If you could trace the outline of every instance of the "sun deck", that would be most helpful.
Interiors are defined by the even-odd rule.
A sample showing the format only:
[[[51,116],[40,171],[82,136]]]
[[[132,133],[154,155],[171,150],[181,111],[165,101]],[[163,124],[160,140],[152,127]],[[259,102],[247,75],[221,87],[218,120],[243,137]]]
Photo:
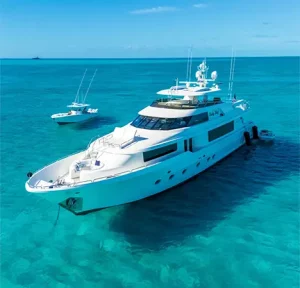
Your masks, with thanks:
[[[193,109],[209,107],[210,106],[223,103],[220,98],[215,98],[211,100],[202,101],[198,101],[198,99],[196,102],[191,100],[175,99],[162,98],[157,100],[153,102],[150,106],[155,107],[161,108],[176,109]]]

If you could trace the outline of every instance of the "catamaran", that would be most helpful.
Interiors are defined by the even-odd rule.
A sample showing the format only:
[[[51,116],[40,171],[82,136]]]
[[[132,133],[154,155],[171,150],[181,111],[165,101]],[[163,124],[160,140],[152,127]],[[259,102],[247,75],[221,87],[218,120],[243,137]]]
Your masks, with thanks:
[[[246,120],[245,116],[250,108],[247,100],[232,98],[232,84],[235,59],[231,61],[229,96],[224,100],[214,95],[220,92],[220,87],[216,80],[218,76],[216,71],[211,72],[211,78],[207,79],[208,67],[205,59],[198,67],[196,74],[196,81],[191,81],[190,67],[186,81],[176,81],[176,86],[156,92],[167,97],[159,99],[140,111],[135,119],[122,127],[117,127],[109,134],[91,140],[86,150],[72,155],[49,165],[33,174],[29,173],[29,178],[25,185],[28,192],[40,195],[76,214],[83,214],[98,209],[136,201],[159,193],[186,181],[210,167],[243,145],[251,142],[252,138],[258,138],[258,130],[254,123]]]
[[[82,96],[82,101],[80,101],[80,94],[79,96],[81,86],[83,81],[86,74],[87,69],[86,69],[78,89],[74,102],[71,104],[67,106],[70,110],[66,113],[61,113],[53,114],[51,117],[56,123],[60,125],[72,123],[76,123],[88,120],[97,116],[98,116],[98,109],[87,108],[91,105],[90,104],[86,104],[85,101],[91,85],[96,74],[97,70],[98,69],[96,69],[85,94],[83,98]]]

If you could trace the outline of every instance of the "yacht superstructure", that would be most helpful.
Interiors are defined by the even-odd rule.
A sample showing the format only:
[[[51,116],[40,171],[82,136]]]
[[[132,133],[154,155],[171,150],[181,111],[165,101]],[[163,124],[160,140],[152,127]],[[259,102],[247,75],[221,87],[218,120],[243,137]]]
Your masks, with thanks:
[[[175,186],[202,172],[234,151],[257,135],[257,129],[253,122],[244,120],[244,115],[249,111],[249,104],[244,100],[238,100],[232,97],[223,100],[219,97],[213,96],[221,90],[216,82],[217,76],[217,71],[211,72],[211,79],[207,79],[207,70],[206,61],[203,61],[196,72],[196,81],[177,81],[176,85],[156,93],[167,97],[155,101],[147,107],[140,111],[134,120],[123,127],[116,127],[114,131],[102,137],[92,139],[86,150],[53,163],[30,175],[25,187],[28,192],[36,193],[67,208],[76,214],[81,214],[93,210],[131,202],[156,194]]]

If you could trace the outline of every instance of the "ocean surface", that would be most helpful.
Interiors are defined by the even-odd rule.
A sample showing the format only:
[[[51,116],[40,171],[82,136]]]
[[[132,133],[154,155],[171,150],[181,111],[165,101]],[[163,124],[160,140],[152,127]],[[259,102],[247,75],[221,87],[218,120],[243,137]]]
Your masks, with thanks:
[[[300,145],[299,134],[300,84],[299,57],[279,57],[275,58],[236,58],[234,91],[237,97],[247,99],[251,106],[251,116],[259,128],[272,130],[277,136],[274,144],[258,143],[249,147],[243,147],[216,165],[185,184],[150,198],[133,203],[103,210],[84,216],[75,216],[62,208],[56,226],[58,207],[35,195],[27,193],[24,186],[28,171],[34,171],[64,156],[86,148],[91,138],[97,135],[102,135],[134,119],[139,111],[157,98],[156,92],[175,84],[175,78],[185,79],[187,59],[59,60],[1,60],[1,265],[1,288],[126,287],[156,288],[163,287],[247,288],[268,287],[288,288],[299,287],[300,275],[299,263],[300,251],[300,180],[299,175]],[[83,86],[85,91],[95,69],[99,69],[86,101],[100,110],[100,117],[84,124],[59,126],[51,121],[51,114],[68,111],[67,105],[74,100],[81,78],[87,67],[87,75]],[[207,59],[211,72],[217,69],[223,93],[227,94],[230,65],[230,58]],[[203,59],[193,59],[192,78],[196,69]]]

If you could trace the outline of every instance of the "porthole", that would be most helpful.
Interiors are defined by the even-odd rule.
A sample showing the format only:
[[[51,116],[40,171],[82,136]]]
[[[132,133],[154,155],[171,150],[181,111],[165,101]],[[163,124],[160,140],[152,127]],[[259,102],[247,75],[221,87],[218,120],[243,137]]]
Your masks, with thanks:
[[[198,162],[196,166],[197,167],[201,166],[200,165],[200,162]]]
[[[155,184],[156,185],[160,183],[162,181],[160,179],[156,181]]]
[[[169,180],[170,180],[174,177],[173,173],[171,176],[170,174]]]
[[[182,174],[186,174],[185,173],[187,170],[188,169],[184,169],[182,172]]]

